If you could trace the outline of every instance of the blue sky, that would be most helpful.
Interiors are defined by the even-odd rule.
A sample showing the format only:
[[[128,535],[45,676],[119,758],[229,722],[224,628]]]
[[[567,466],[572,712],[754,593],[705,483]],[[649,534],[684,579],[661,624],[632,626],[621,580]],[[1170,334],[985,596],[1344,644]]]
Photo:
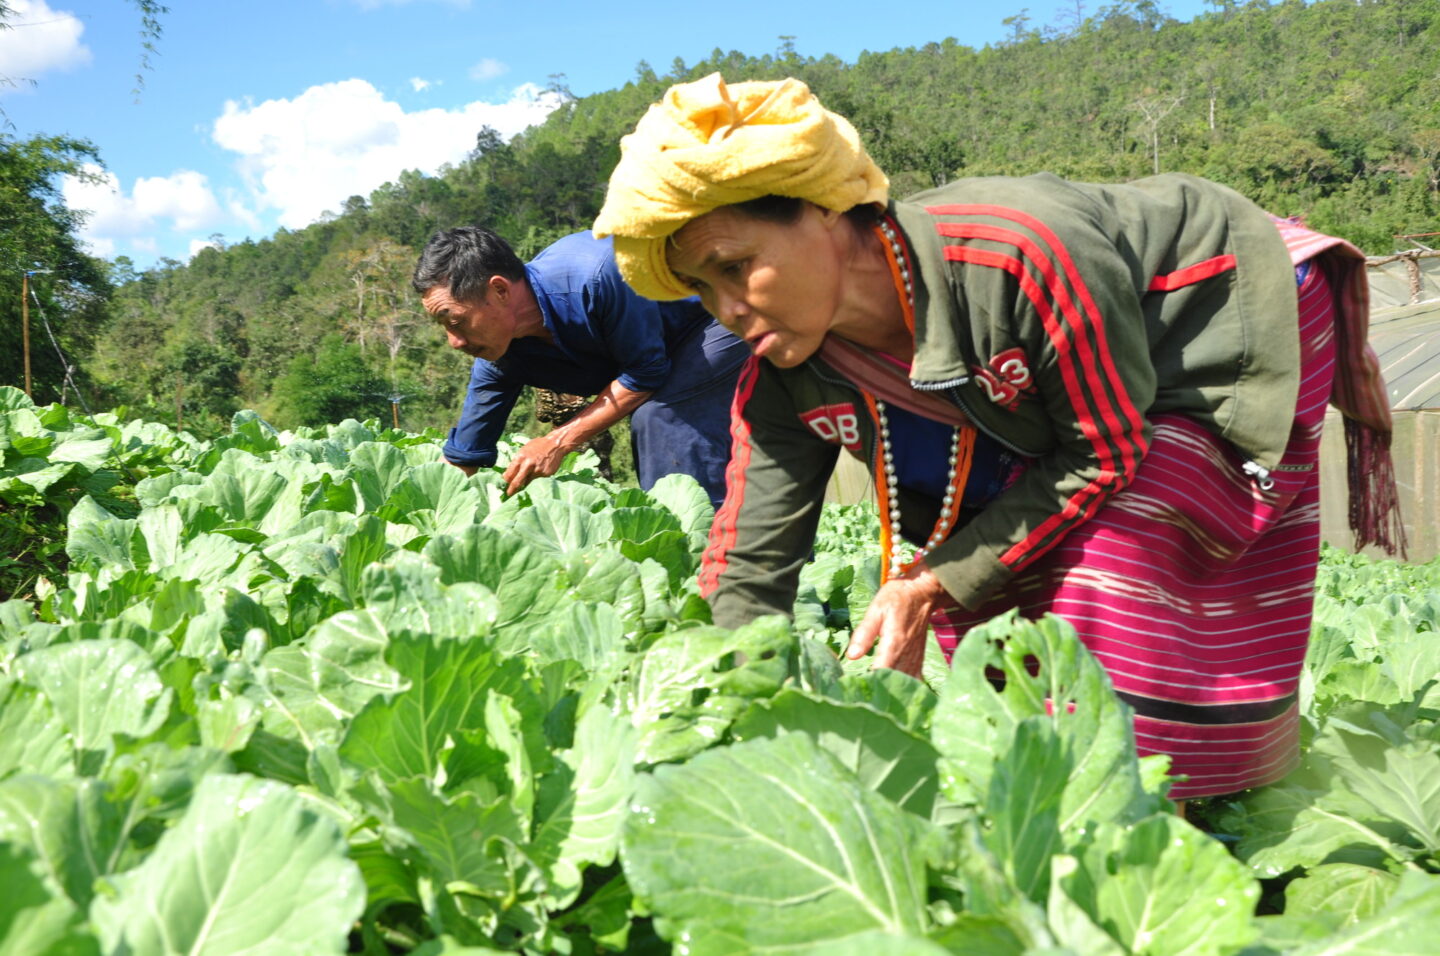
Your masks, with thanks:
[[[791,2],[787,0],[736,0],[720,4],[558,0],[524,3],[477,0],[170,0],[152,69],[141,71],[140,14],[125,0],[10,0],[12,29],[0,32],[0,75],[35,81],[0,88],[10,135],[65,134],[93,142],[105,163],[106,181],[98,185],[64,184],[66,202],[91,214],[84,236],[97,256],[129,256],[143,269],[165,256],[183,261],[217,234],[228,242],[271,235],[278,227],[301,228],[354,194],[365,195],[409,167],[429,172],[463,157],[483,124],[510,135],[543,118],[555,101],[543,90],[552,75],[561,73],[576,96],[614,88],[633,78],[640,60],[664,74],[677,56],[692,64],[718,48],[756,55],[775,51],[789,35],[802,56],[836,55],[850,63],[864,51],[923,45],[949,37],[978,48],[1010,34],[1003,21],[1025,9],[1034,27],[1058,23],[1079,8],[1089,13],[1104,5],[1090,0],[1020,0],[999,4],[949,0]],[[1162,0],[1161,10],[1187,21],[1207,9],[1203,0]],[[134,94],[136,72],[143,74],[143,89]]]

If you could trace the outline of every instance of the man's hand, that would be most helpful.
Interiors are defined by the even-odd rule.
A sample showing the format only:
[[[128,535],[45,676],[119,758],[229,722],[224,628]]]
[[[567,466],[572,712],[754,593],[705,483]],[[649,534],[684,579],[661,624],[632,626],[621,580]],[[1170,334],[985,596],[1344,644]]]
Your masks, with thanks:
[[[537,477],[554,475],[559,469],[566,455],[573,449],[564,442],[558,430],[530,441],[520,448],[502,476],[507,485],[506,496],[516,494]]]
[[[859,659],[879,642],[874,666],[899,670],[918,678],[924,661],[930,616],[935,611],[954,603],[932,571],[920,559],[903,576],[890,580],[878,591],[859,626],[854,629],[845,655],[850,659]]]
[[[612,381],[594,400],[573,418],[546,435],[532,440],[522,447],[502,476],[507,484],[507,495],[514,495],[537,477],[553,475],[559,468],[567,454],[584,446],[589,440],[627,416],[646,401],[652,393],[632,391]]]

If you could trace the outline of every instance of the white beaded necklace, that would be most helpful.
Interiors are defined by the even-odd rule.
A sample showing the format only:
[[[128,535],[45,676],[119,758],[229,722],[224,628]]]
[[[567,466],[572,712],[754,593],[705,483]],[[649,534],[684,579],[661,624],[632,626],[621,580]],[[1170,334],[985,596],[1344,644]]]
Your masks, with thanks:
[[[867,400],[873,407],[880,435],[880,467],[883,483],[877,482],[877,492],[880,497],[881,540],[883,556],[882,581],[902,575],[914,561],[923,557],[944,540],[951,531],[958,508],[957,495],[959,485],[969,474],[975,436],[974,429],[956,427],[952,432],[947,483],[938,519],[925,545],[916,551],[910,561],[904,561],[895,545],[896,530],[900,524],[899,488],[885,403],[866,393]],[[903,245],[890,223],[882,218],[876,223],[880,232],[888,242],[888,256],[903,292],[902,309],[913,334],[914,288]]]

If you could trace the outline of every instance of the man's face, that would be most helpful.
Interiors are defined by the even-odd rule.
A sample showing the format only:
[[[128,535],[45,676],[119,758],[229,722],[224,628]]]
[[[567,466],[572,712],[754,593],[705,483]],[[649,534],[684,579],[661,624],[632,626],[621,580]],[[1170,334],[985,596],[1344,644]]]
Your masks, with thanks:
[[[493,284],[484,301],[479,303],[456,301],[445,286],[434,286],[422,296],[423,307],[440,325],[444,331],[449,345],[474,357],[496,362],[508,349],[515,330],[515,320],[508,304],[508,289],[496,289]]]

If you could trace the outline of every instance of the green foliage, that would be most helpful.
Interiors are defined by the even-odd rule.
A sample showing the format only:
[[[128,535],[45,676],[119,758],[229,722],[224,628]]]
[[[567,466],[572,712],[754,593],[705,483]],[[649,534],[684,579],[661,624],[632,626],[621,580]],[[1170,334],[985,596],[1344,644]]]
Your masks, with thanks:
[[[1303,767],[1285,781],[1222,808],[1211,806],[1218,827],[1239,835],[1239,852],[1256,870],[1275,877],[1295,867],[1359,860],[1393,869],[1420,867],[1440,872],[1440,820],[1434,795],[1440,792],[1440,752],[1437,748],[1436,717],[1440,715],[1440,654],[1432,637],[1440,628],[1440,565],[1407,566],[1336,554],[1321,569],[1314,633],[1304,680],[1310,745]]]
[[[194,440],[152,423],[120,421],[113,413],[84,418],[59,405],[37,406],[18,389],[0,386],[0,600],[33,596],[36,589],[50,586],[67,568],[66,537],[70,512],[82,499],[100,503],[112,514],[131,515],[136,510],[130,485],[139,478],[167,471],[177,455],[187,453]]]
[[[298,792],[277,782],[213,773],[201,781],[184,812],[140,865],[110,879],[106,894],[91,907],[96,934],[107,952],[143,952],[160,954],[263,952],[296,956],[345,952],[349,925],[363,910],[365,890],[360,868],[345,855],[345,842],[335,819],[311,807]]]
[[[153,0],[129,0],[140,14],[140,26],[141,50],[138,69],[144,71],[151,68],[150,56],[156,52],[158,41],[163,31],[160,17],[170,12],[168,7]],[[34,84],[32,79],[0,73],[0,87]],[[7,22],[14,12],[14,8],[9,4],[0,0],[0,30],[12,29]],[[138,94],[144,83],[143,73],[138,71],[134,78],[135,84],[134,93]],[[0,107],[0,120],[5,117],[4,109]]]
[[[298,355],[292,359],[287,372],[276,382],[272,397],[277,422],[286,426],[305,425],[316,426],[331,421],[359,416],[378,417],[386,410],[387,383],[368,366],[358,346],[347,342],[339,334],[331,334],[324,339],[314,356]]]
[[[62,399],[66,369],[50,342],[47,323],[70,360],[83,366],[97,331],[104,321],[103,300],[112,291],[103,263],[83,253],[77,233],[81,223],[80,214],[66,207],[59,191],[61,176],[90,177],[89,165],[97,161],[94,147],[86,141],[57,136],[37,136],[20,141],[0,131],[0,274],[5,275],[4,295],[0,297],[0,384],[24,387],[24,328],[28,309],[29,351],[34,393],[49,401]]]
[[[923,936],[929,922],[926,910],[926,857],[939,837],[925,821],[866,788],[825,750],[803,734],[792,734],[725,747],[705,753],[681,766],[662,767],[640,779],[623,839],[627,878],[637,894],[661,914],[660,933],[697,954],[775,951],[798,943],[827,944],[874,930]]]
[[[0,608],[0,918],[0,945],[22,952],[687,952],[1241,954],[1426,951],[1440,927],[1440,733],[1436,732],[1440,571],[1326,552],[1317,589],[1316,634],[1303,682],[1304,766],[1275,786],[1191,805],[1202,830],[1166,811],[1162,760],[1137,758],[1128,710],[1064,620],[998,617],[963,641],[953,669],[929,667],[927,682],[836,660],[875,583],[875,516],[869,507],[828,508],[793,623],[772,616],[731,632],[711,626],[693,576],[712,508],[694,480],[672,475],[647,493],[601,481],[586,458],[506,499],[498,466],[469,477],[439,461],[439,441],[354,421],[285,433],[244,412],[214,441],[32,405],[12,390],[0,392],[7,447],[0,489],[57,489],[107,462],[126,465],[126,499],[80,498],[62,509],[68,572]]]
[[[138,276],[117,263],[107,315],[87,313],[86,334],[67,344],[100,401],[141,418],[175,418],[204,437],[220,435],[231,412],[257,407],[282,424],[335,419],[293,410],[292,361],[317,363],[331,333],[354,345],[397,405],[404,428],[449,428],[462,404],[467,357],[450,351],[421,315],[408,276],[424,242],[437,230],[472,223],[494,228],[528,258],[564,234],[589,227],[600,206],[621,138],[668,85],[719,70],[731,80],[794,75],[806,81],[829,107],[849,117],[901,196],[960,177],[1047,171],[1086,181],[1120,181],[1159,171],[1185,171],[1218,179],[1279,214],[1303,216],[1311,226],[1346,237],[1373,254],[1391,253],[1397,234],[1440,232],[1440,84],[1429,60],[1440,41],[1440,0],[1222,3],[1188,24],[1175,21],[1149,0],[1077,6],[1054,24],[1033,24],[1024,12],[1007,20],[1013,34],[1003,43],[978,49],[939,35],[925,46],[862,54],[855,63],[798,53],[792,39],[766,56],[718,50],[695,65],[677,61],[662,75],[643,63],[624,86],[571,101],[510,142],[482,128],[467,159],[432,176],[410,170],[305,229],[200,252],[188,265],[167,262]],[[189,373],[198,355],[216,362],[218,381],[201,382]],[[46,398],[59,397],[60,368],[47,365],[40,378]],[[519,408],[511,430],[538,433]],[[65,300],[66,327],[74,326],[73,295]],[[377,415],[387,408],[339,413]]]
[[[1325,553],[1301,694],[1303,766],[1277,785],[1191,805],[1190,824],[1167,814],[1156,759],[1137,760],[1127,711],[1064,621],[997,619],[962,645],[954,671],[932,654],[922,682],[836,657],[879,584],[874,510],[828,509],[790,622],[770,618],[731,633],[711,626],[694,575],[711,509],[694,482],[670,478],[648,493],[599,480],[587,458],[507,499],[495,469],[468,478],[438,460],[438,435],[388,429],[395,395],[409,427],[447,425],[458,407],[467,365],[416,316],[407,267],[431,231],[464,221],[495,225],[527,256],[594,215],[619,137],[668,83],[722,69],[729,78],[799,75],[856,124],[901,194],[961,175],[1051,170],[1085,179],[1124,179],[1159,168],[1198,171],[1382,253],[1396,232],[1434,232],[1440,175],[1439,86],[1425,57],[1436,47],[1440,3],[1258,2],[1175,24],[1148,2],[1119,3],[1051,30],[1014,17],[1011,42],[979,51],[952,41],[840,60],[724,53],[572,103],[510,144],[482,132],[471,158],[433,178],[410,171],[322,223],[143,272],[72,258],[74,219],[53,204],[55,178],[92,154],[72,140],[0,141],[0,195],[25,229],[0,228],[0,245],[55,268],[37,295],[76,330],[63,344],[124,414],[84,416],[0,390],[0,599],[0,680],[0,950],[22,952],[438,952],[1221,953],[1429,952],[1440,929],[1440,651],[1440,571]],[[108,281],[119,284],[102,331],[96,304]],[[202,438],[143,420],[174,412]],[[41,386],[60,392],[60,368],[49,367]],[[263,407],[287,432],[240,408]]]

